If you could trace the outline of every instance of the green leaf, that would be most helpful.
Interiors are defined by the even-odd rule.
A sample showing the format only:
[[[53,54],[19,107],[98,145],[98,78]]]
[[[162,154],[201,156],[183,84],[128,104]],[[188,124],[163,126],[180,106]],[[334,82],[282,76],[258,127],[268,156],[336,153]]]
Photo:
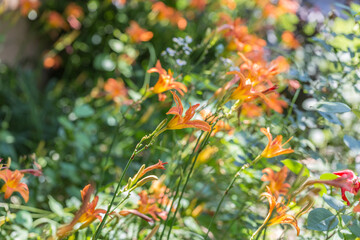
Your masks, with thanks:
[[[21,225],[28,229],[30,229],[32,226],[33,220],[30,213],[25,211],[21,211],[23,210],[20,211],[16,213],[15,221],[16,223]]]
[[[52,211],[53,212],[60,216],[63,216],[64,214],[64,210],[61,204],[55,200],[52,196],[49,195],[48,197],[49,199],[49,206]]]
[[[85,104],[84,105],[76,106],[74,110],[75,115],[79,118],[84,118],[92,116],[95,112],[89,105]]]
[[[323,197],[325,202],[331,207],[337,211],[339,211],[345,207],[344,203],[333,197],[326,194],[324,194]]]
[[[332,214],[329,210],[322,208],[318,208],[311,211],[308,216],[307,224],[306,228],[311,229],[309,230],[324,231],[328,231],[334,229],[338,224],[338,220],[335,215]]]
[[[115,39],[111,39],[110,41],[109,39],[109,45],[111,49],[117,53],[119,53],[123,51],[124,50],[124,46],[123,42],[122,42],[119,40]]]
[[[302,168],[304,168],[303,175],[304,176],[310,176],[309,171],[306,167],[306,166],[297,161],[289,159],[286,159],[281,161],[288,169],[296,174],[298,174],[300,173]]]
[[[338,178],[339,176],[332,173],[325,173],[320,176],[320,180],[333,180]]]
[[[324,184],[320,184],[316,183],[318,184],[314,184],[314,187],[320,189],[319,195],[322,196],[327,193],[327,190]]]
[[[319,111],[319,114],[323,117],[330,122],[338,125],[343,126],[343,124],[342,123],[334,113],[327,113]]]
[[[351,108],[347,105],[343,103],[339,102],[332,102],[318,101],[314,106],[315,110],[327,113],[343,113],[351,111]]]
[[[354,217],[347,215],[343,215],[342,218],[344,222],[348,227],[348,228],[351,232],[352,233],[358,237],[360,237],[360,224],[359,220],[358,220]]]
[[[360,141],[359,141],[352,137],[347,135],[345,135],[344,138],[344,142],[346,145],[348,147],[357,154],[360,154]]]
[[[354,109],[352,109],[352,111],[359,119],[360,117],[360,110]]]

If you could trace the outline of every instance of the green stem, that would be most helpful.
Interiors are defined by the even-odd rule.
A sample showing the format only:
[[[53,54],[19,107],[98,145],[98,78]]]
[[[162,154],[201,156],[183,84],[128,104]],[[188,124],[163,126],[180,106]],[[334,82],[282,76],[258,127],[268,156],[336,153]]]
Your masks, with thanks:
[[[185,167],[184,170],[184,172],[180,174],[180,178],[177,185],[174,197],[173,197],[170,209],[171,210],[176,199],[178,195],[182,179],[183,175],[186,171],[187,167]],[[197,141],[189,158],[190,160],[189,159],[190,162],[193,157],[193,155],[194,155],[200,141],[204,133],[203,131],[197,139]],[[170,218],[170,212],[171,214],[170,210],[169,213],[165,221],[163,229],[159,239],[161,240],[165,232],[166,226]]]
[[[93,236],[93,240],[96,240],[99,236],[101,232],[101,231],[105,224],[109,214],[110,214],[112,206],[113,206],[115,199],[118,195],[121,185],[121,184],[128,169],[132,161],[134,160],[135,156],[141,152],[146,149],[151,145],[152,145],[156,137],[162,132],[166,130],[167,129],[163,127],[167,120],[163,120],[158,126],[153,133],[147,136],[144,136],[136,146],[124,169],[122,173],[111,201],[103,218],[94,235]],[[144,146],[142,144],[144,141],[150,139],[151,137],[150,143]]]
[[[225,191],[218,205],[217,206],[215,213],[212,218],[208,228],[207,232],[205,236],[205,240],[208,239],[208,236],[210,232],[212,224],[220,210],[222,204],[226,196],[229,192],[233,186],[238,177],[240,176],[241,172],[255,164],[261,159],[261,155],[259,155],[251,162],[247,164],[244,164],[241,168],[234,176],[232,180]]]
[[[207,144],[207,142],[210,136],[213,131],[214,127],[217,124],[215,123],[214,123],[210,132],[208,132],[201,144],[200,147],[196,153],[195,157],[193,161],[189,172],[187,176],[183,187],[178,201],[178,205],[177,206],[174,214],[172,220],[168,234],[167,239],[169,240],[173,225],[174,225],[176,217],[176,215],[181,205],[181,201],[186,188],[195,165],[199,154]]]

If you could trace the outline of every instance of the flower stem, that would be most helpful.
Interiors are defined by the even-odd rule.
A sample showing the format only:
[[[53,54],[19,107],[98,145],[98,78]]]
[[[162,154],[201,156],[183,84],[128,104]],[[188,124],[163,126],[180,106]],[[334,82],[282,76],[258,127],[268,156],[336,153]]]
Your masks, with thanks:
[[[136,155],[137,155],[141,152],[146,149],[154,143],[155,139],[158,135],[164,131],[165,131],[163,127],[167,120],[163,120],[158,126],[152,134],[143,137],[140,141],[136,146],[130,158],[129,158],[125,167],[118,182],[116,189],[113,195],[112,199],[102,220],[95,233],[94,234],[92,239],[95,240],[100,236],[101,231],[104,226],[109,215],[111,211],[111,209],[114,204],[115,199],[118,195],[120,188],[121,184],[128,169],[131,163],[134,159]],[[150,138],[150,142],[146,145],[144,147],[142,143]]]
[[[243,165],[240,170],[236,173],[228,186],[225,191],[218,205],[217,206],[215,213],[212,218],[208,227],[208,229],[204,239],[208,239],[208,236],[210,232],[212,224],[216,217],[226,196],[229,192],[233,186],[235,182],[240,175],[242,171],[250,167],[255,164],[261,159],[261,155],[259,155],[251,162]]]
[[[211,135],[211,134],[213,131],[214,127],[212,127],[211,131],[207,133],[207,134],[204,139],[201,143],[200,147],[196,153],[195,157],[193,161],[189,172],[187,176],[183,187],[178,201],[178,204],[175,211],[174,215],[173,215],[170,227],[167,238],[169,240],[173,225],[174,225],[176,217],[176,215],[181,205],[181,201],[186,188],[195,165],[199,154],[207,144],[208,140]],[[196,148],[194,148],[194,151],[196,151]],[[198,140],[202,137],[200,136]],[[216,124],[212,125],[215,126]]]

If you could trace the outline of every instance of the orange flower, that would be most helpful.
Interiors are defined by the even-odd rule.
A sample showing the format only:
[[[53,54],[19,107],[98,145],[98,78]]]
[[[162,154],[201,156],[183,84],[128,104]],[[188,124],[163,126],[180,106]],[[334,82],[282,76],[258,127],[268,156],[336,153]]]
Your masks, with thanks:
[[[292,137],[289,139],[283,144],[282,143],[282,135],[279,135],[273,140],[272,136],[269,130],[269,128],[261,128],[260,131],[266,135],[269,141],[269,142],[264,150],[261,155],[262,157],[267,158],[271,158],[277,156],[294,152],[295,151],[290,148],[286,149],[283,149],[283,146],[289,142],[292,138]]]
[[[290,188],[290,184],[286,183],[284,183],[287,177],[288,171],[288,169],[284,166],[279,172],[275,173],[272,169],[268,168],[266,168],[262,171],[264,174],[261,179],[261,181],[268,181],[270,182],[268,186],[268,188],[272,194],[274,194],[277,198],[280,194],[284,195],[288,192],[288,188]]]
[[[123,104],[127,105],[131,103],[132,101],[128,99],[127,94],[127,90],[124,83],[122,81],[118,81],[112,78],[109,78],[105,84],[104,86],[104,90],[108,93],[109,98],[111,98],[117,105]]]
[[[160,61],[158,60],[155,67],[148,70],[148,73],[152,73],[156,72],[159,73],[159,78],[157,82],[154,87],[150,89],[153,93],[158,94],[159,100],[159,101],[163,101],[166,99],[166,95],[162,93],[168,90],[174,89],[178,91],[181,95],[184,95],[184,92],[187,92],[187,88],[184,84],[179,82],[175,82],[172,71],[169,68],[167,73],[166,70],[162,68]]]
[[[242,102],[247,102],[257,98],[260,97],[266,101],[267,99],[265,95],[265,94],[269,93],[273,91],[277,88],[277,86],[273,86],[269,88],[259,91],[255,89],[256,85],[260,90],[260,88],[262,89],[266,87],[259,87],[259,82],[255,80],[255,81],[251,80],[250,78],[246,79],[244,75],[240,72],[236,71],[231,71],[233,72],[229,72],[226,74],[236,74],[239,78],[239,84],[230,96],[229,100],[239,100]]]
[[[282,39],[282,41],[287,48],[292,49],[296,49],[301,46],[300,45],[299,41],[295,38],[294,33],[293,33],[290,31],[284,31],[281,37]]]
[[[60,56],[52,53],[47,53],[44,57],[43,66],[48,69],[57,69],[61,66],[62,62],[62,60]]]
[[[280,94],[276,93],[272,93],[265,101],[265,102],[269,108],[270,108],[277,112],[282,114],[283,113],[283,109],[287,107],[288,106],[287,102],[281,99],[280,98]]]
[[[266,197],[269,202],[269,207],[270,205],[269,211],[264,223],[268,226],[271,226],[277,224],[289,224],[293,226],[294,226],[297,231],[298,236],[300,232],[300,228],[298,226],[297,221],[295,217],[291,215],[286,213],[289,209],[289,207],[285,204],[283,200],[277,201],[277,200],[271,193],[270,189],[267,187],[268,192],[265,192],[261,194],[261,196]],[[272,217],[273,211],[276,210],[276,214],[275,217]]]
[[[64,19],[58,12],[54,11],[50,11],[47,16],[48,20],[47,18],[48,23],[51,28],[59,29],[61,28],[65,30],[68,30],[68,26]]]
[[[166,219],[168,212],[160,208],[165,208],[171,206],[171,201],[166,193],[170,191],[163,182],[165,177],[161,177],[161,180],[153,181],[151,186],[148,191],[143,190],[143,191],[139,193],[140,199],[138,205],[137,211],[143,214],[147,214],[151,215],[154,220],[159,221],[159,217],[164,220]]]
[[[216,124],[213,129],[213,131],[211,135],[214,136],[217,132],[222,131],[228,132],[229,135],[232,135],[234,131],[234,128],[232,127],[226,122],[222,120],[218,120]],[[212,116],[211,112],[205,111],[207,110],[201,110],[200,113],[203,119],[209,121],[212,125],[217,119],[217,117],[213,116]]]
[[[241,115],[243,115],[250,118],[253,118],[261,116],[263,112],[263,109],[261,107],[254,103],[250,102],[247,102],[243,103],[240,110],[241,110]]]
[[[68,235],[74,231],[74,226],[78,223],[82,223],[82,224],[79,229],[85,228],[86,227],[90,224],[97,219],[102,220],[100,214],[105,214],[106,212],[105,210],[101,209],[96,209],[96,208],[98,201],[98,196],[95,196],[92,202],[90,202],[90,200],[91,196],[94,191],[94,186],[90,184],[89,184],[83,188],[84,189],[80,191],[82,199],[82,204],[80,208],[76,214],[75,215],[72,221],[68,224],[59,228],[56,234],[60,239],[67,236]]]
[[[276,19],[281,16],[287,13],[295,14],[297,11],[299,7],[299,3],[295,0],[280,0],[276,3],[278,4],[274,4],[269,0],[256,0],[256,3],[263,9],[263,13],[265,17],[272,17]]]
[[[65,10],[65,14],[68,16],[72,16],[79,19],[83,17],[84,15],[84,13],[82,7],[78,5],[75,3],[72,2],[68,4]]]
[[[93,191],[90,188],[91,184],[88,184],[88,185],[84,187],[85,188],[79,192],[81,192],[82,202],[85,207],[84,214],[83,212],[77,221],[83,224],[80,227],[80,229],[87,227],[90,224],[95,220],[98,219],[101,221],[102,219],[100,215],[101,214],[105,214],[107,210],[100,209],[96,209],[96,208],[98,201],[98,196],[95,196],[92,202],[89,201],[86,197],[87,194],[91,195]]]
[[[144,42],[148,41],[153,38],[153,34],[151,31],[147,31],[147,30],[140,27],[138,23],[134,21],[130,21],[130,28],[129,26],[126,30],[126,32],[130,37],[131,41],[137,43]]]
[[[28,15],[29,12],[33,10],[37,10],[40,6],[41,4],[39,0],[20,0],[21,12],[22,15],[24,16]]]
[[[207,2],[207,0],[191,0],[190,5],[193,8],[195,8],[201,11],[203,11],[205,9]]]
[[[152,11],[158,14],[158,19],[161,20],[169,20],[172,24],[177,25],[178,28],[182,30],[186,29],[187,23],[186,19],[182,17],[182,14],[178,11],[171,7],[166,6],[164,3],[159,1],[159,2],[154,3],[152,6]]]
[[[1,192],[4,192],[5,194],[4,198],[7,199],[14,193],[12,192],[17,192],[21,195],[25,202],[28,202],[29,197],[29,193],[28,186],[24,183],[20,182],[24,175],[17,170],[13,171],[12,171],[8,169],[5,169],[0,171],[0,178],[5,182],[2,188],[1,187]]]
[[[197,104],[193,106],[190,105],[189,109],[186,112],[184,117],[182,116],[183,112],[183,106],[180,99],[176,94],[175,92],[171,91],[172,94],[175,102],[176,106],[171,108],[166,114],[170,114],[175,115],[170,121],[167,125],[166,129],[174,129],[193,128],[197,128],[204,131],[210,131],[211,129],[210,125],[206,122],[201,120],[190,120],[195,114],[195,109],[201,104]]]

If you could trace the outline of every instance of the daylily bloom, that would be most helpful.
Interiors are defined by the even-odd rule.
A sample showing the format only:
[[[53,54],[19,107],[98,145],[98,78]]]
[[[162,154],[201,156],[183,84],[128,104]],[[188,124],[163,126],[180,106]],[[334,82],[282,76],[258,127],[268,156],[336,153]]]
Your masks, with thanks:
[[[226,122],[222,120],[218,120],[216,124],[213,129],[213,131],[211,135],[214,136],[217,132],[222,131],[228,132],[229,135],[232,135],[234,131],[234,128],[232,127]],[[213,117],[211,112],[205,110],[201,110],[200,113],[203,119],[204,120],[210,122],[210,124],[213,124],[217,119],[218,118],[214,116]]]
[[[13,193],[13,192],[17,192],[21,195],[25,202],[28,202],[29,197],[29,193],[28,186],[24,183],[20,182],[24,175],[17,170],[13,171],[12,171],[8,169],[5,169],[0,171],[0,179],[1,179],[5,182],[0,191],[5,193],[4,199],[8,199]]]
[[[52,28],[59,29],[61,28],[65,30],[68,30],[68,26],[62,15],[55,11],[50,11],[47,15],[47,21],[50,27]]]
[[[286,183],[284,183],[287,177],[288,171],[287,167],[284,166],[279,172],[275,173],[274,172],[271,168],[266,168],[262,171],[264,174],[261,179],[261,181],[269,181],[268,190],[277,198],[280,194],[285,195],[290,187],[290,184]]]
[[[294,226],[297,231],[298,236],[300,232],[300,228],[298,226],[297,221],[295,217],[291,215],[286,213],[289,209],[287,205],[286,206],[283,200],[277,201],[277,200],[271,193],[270,189],[267,186],[267,192],[262,193],[261,196],[266,197],[269,202],[269,211],[264,223],[267,226],[271,226],[277,224],[289,224],[293,226]],[[276,210],[275,217],[272,216],[274,211],[275,210]]]
[[[287,107],[288,106],[287,102],[281,99],[280,98],[280,94],[279,94],[275,92],[274,93],[268,96],[265,100],[265,102],[269,108],[270,108],[277,112],[282,114],[283,113],[283,109]]]
[[[282,147],[286,144],[292,139],[292,137],[288,139],[285,143],[282,144],[282,135],[278,135],[274,140],[269,130],[269,128],[261,128],[260,131],[266,135],[269,141],[269,142],[262,153],[261,154],[262,157],[266,158],[270,158],[285,154],[291,153],[295,151],[290,148],[286,149],[285,149]]]
[[[80,229],[84,228],[91,224],[91,223],[97,219],[102,220],[100,214],[105,214],[107,210],[100,209],[96,209],[96,208],[98,201],[98,196],[95,196],[92,202],[90,202],[90,200],[91,196],[94,191],[94,187],[90,184],[88,184],[80,191],[82,200],[82,204],[80,208],[76,214],[75,215],[72,221],[68,224],[59,228],[56,235],[61,239],[61,238],[65,237],[74,231],[74,227],[77,223],[81,223]]]
[[[168,114],[175,115],[168,123],[166,128],[169,129],[174,129],[193,128],[197,128],[204,131],[210,131],[211,129],[210,125],[206,122],[201,120],[191,120],[191,119],[195,114],[195,109],[199,107],[200,104],[198,104],[191,106],[191,104],[189,108],[186,112],[184,117],[182,116],[183,112],[183,106],[180,99],[176,94],[175,92],[171,91],[173,95],[174,101],[176,105],[176,106],[171,108],[167,113]]]
[[[250,102],[246,102],[242,104],[240,109],[239,110],[241,111],[241,115],[243,115],[250,118],[253,118],[261,116],[263,112],[263,108],[254,103]]]
[[[124,104],[126,105],[131,103],[132,101],[128,99],[127,94],[127,90],[124,83],[122,81],[118,81],[112,78],[109,78],[105,84],[104,86],[104,90],[108,93],[108,95],[116,104],[121,105],[119,104]]]
[[[131,41],[136,43],[145,42],[150,40],[153,38],[153,34],[151,31],[147,31],[147,30],[140,27],[138,23],[134,21],[130,21],[130,28],[129,26],[126,30],[126,32],[130,37]]]
[[[299,41],[295,38],[294,33],[290,31],[284,31],[281,37],[283,42],[285,46],[286,47],[290,49],[296,49],[301,46],[300,45]]]
[[[277,87],[276,85],[260,91],[255,89],[255,87],[259,84],[255,81],[253,81],[249,78],[245,78],[245,77],[241,72],[237,71],[232,71],[227,73],[228,74],[236,74],[239,78],[239,85],[235,89],[230,96],[229,100],[239,100],[242,102],[246,102],[250,101],[259,97],[266,101],[267,99],[268,98],[264,95],[271,92],[278,88]]]
[[[84,206],[85,210],[78,220],[78,222],[82,223],[82,224],[79,229],[87,227],[90,224],[95,220],[97,219],[102,220],[102,218],[99,214],[105,214],[107,210],[100,209],[96,209],[96,208],[98,201],[99,196],[95,196],[92,202],[91,202],[85,197],[89,194],[91,195],[93,191],[90,188],[90,184],[86,185],[82,191],[81,189],[81,194],[82,202]]]
[[[24,16],[28,15],[29,12],[33,10],[37,10],[40,6],[41,4],[39,0],[20,0],[21,14]]]
[[[184,95],[184,92],[187,92],[187,88],[184,84],[179,82],[175,82],[172,71],[169,68],[167,73],[164,68],[162,68],[160,61],[158,60],[155,67],[148,70],[148,73],[153,73],[155,72],[159,74],[159,78],[157,82],[154,87],[150,89],[153,93],[158,94],[159,97],[159,101],[163,101],[166,99],[166,95],[162,93],[164,92],[173,89],[177,90],[181,95]]]
[[[138,205],[137,211],[143,214],[147,214],[151,215],[154,220],[159,221],[159,218],[165,220],[167,216],[168,212],[161,209],[164,208],[170,207],[171,201],[166,193],[170,191],[163,182],[165,177],[161,177],[158,181],[153,181],[151,186],[148,191],[143,190],[143,191],[139,193],[140,199]]]
[[[186,28],[187,24],[187,22],[185,18],[183,18],[181,13],[175,9],[171,7],[169,7],[162,2],[159,1],[159,2],[154,3],[152,6],[152,11],[156,13],[159,20],[163,20],[165,19],[170,21],[173,25],[177,25],[178,28],[182,30],[183,30]]]

